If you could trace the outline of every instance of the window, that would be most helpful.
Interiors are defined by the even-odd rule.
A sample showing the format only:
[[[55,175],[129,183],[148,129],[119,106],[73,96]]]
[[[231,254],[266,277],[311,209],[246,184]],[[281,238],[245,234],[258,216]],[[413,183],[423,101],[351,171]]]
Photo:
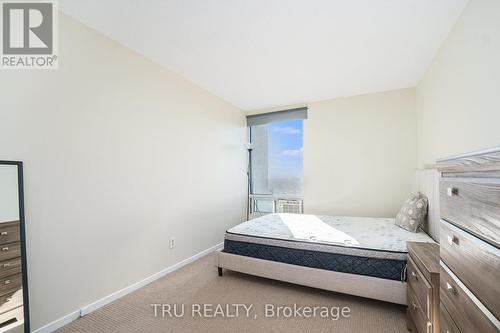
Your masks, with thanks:
[[[270,123],[251,127],[251,140],[253,149],[251,155],[252,183],[252,194],[261,195],[288,196],[293,196],[302,197],[303,193],[303,120],[297,119]]]
[[[249,119],[250,139],[252,148],[250,154],[250,163],[251,177],[250,190],[251,194],[250,207],[252,218],[268,213],[276,212],[277,203],[278,199],[302,199],[303,195],[303,121],[306,117],[305,109],[300,109],[302,113],[297,113],[297,109],[293,110],[254,116],[262,118],[254,119]]]

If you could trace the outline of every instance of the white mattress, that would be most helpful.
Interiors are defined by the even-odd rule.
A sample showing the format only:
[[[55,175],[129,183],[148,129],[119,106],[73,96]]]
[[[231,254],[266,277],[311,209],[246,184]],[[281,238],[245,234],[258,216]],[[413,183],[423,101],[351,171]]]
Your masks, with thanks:
[[[427,242],[435,242],[424,232],[413,233],[400,228],[394,224],[394,219],[384,218],[349,217],[340,217],[316,215],[294,214],[270,214],[240,224],[226,231],[226,239],[236,241],[250,242],[259,244],[326,252],[359,256],[389,259],[405,260],[407,251],[406,241]]]

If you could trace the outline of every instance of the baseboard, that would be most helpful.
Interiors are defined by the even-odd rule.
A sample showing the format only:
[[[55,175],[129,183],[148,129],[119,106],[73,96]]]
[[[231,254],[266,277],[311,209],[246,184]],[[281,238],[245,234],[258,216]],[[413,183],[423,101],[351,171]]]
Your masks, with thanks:
[[[166,268],[161,271],[150,276],[142,280],[122,289],[100,299],[82,308],[52,322],[32,332],[35,333],[49,333],[54,331],[63,326],[104,306],[158,279],[196,260],[201,258],[210,253],[220,249],[223,247],[223,243],[219,243],[192,256],[173,265]]]
[[[160,278],[192,262],[222,247],[224,243],[219,243],[197,254],[171,266],[140,281],[105,297],[80,309],[80,316],[84,316],[111,302],[128,294]]]
[[[66,325],[79,318],[80,316],[80,310],[77,310],[66,315],[32,332],[37,333],[49,333],[54,331]]]

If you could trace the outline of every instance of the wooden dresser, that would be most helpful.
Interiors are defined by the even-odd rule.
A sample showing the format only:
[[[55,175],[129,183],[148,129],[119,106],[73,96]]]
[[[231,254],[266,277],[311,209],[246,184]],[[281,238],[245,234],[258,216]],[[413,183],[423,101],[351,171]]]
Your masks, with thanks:
[[[20,234],[19,221],[0,223],[0,327],[12,322],[22,320],[23,314],[22,276]]]
[[[440,313],[441,333],[500,333],[500,204],[500,149],[493,149],[438,161],[438,167],[441,172],[440,187],[440,205],[441,213],[440,236]]]
[[[409,330],[415,333],[439,333],[439,245],[430,243],[408,242],[407,245],[408,250],[407,265],[407,291],[408,295],[407,324]]]

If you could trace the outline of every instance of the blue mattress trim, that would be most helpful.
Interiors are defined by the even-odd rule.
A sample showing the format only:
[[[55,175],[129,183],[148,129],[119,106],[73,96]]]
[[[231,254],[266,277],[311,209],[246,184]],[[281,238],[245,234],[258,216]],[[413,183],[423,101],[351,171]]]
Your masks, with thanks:
[[[392,280],[405,281],[405,274],[406,260],[401,260],[385,259],[365,257],[298,249],[236,241],[226,239],[224,242],[224,248],[223,252],[266,260],[279,262],[307,267],[354,274],[374,277]]]

